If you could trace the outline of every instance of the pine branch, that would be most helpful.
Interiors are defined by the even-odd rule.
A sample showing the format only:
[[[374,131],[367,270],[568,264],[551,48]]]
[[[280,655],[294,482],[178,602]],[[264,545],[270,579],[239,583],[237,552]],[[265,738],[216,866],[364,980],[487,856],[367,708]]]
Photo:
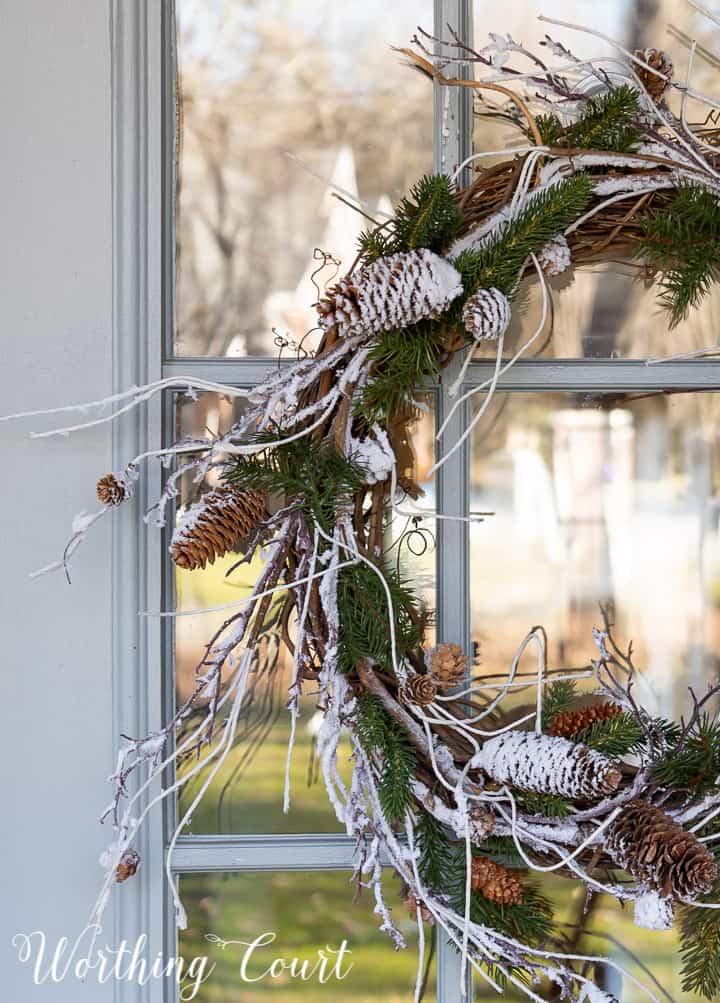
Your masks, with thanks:
[[[363,746],[368,752],[377,754],[380,761],[380,777],[378,785],[378,794],[383,812],[390,823],[401,820],[412,804],[412,790],[411,785],[416,765],[415,752],[403,728],[385,710],[379,700],[370,696],[360,698],[357,725],[357,733]]]
[[[333,527],[338,508],[349,503],[355,493],[364,484],[365,474],[360,467],[339,453],[326,441],[305,438],[239,459],[225,472],[225,479],[239,487],[284,496],[286,502],[304,510],[327,532]],[[278,437],[272,432],[267,437],[272,440]]]
[[[443,333],[441,325],[437,323],[424,322],[400,331],[383,332],[379,337],[370,355],[374,371],[373,377],[366,386],[357,405],[356,414],[370,424],[377,421],[386,421],[415,397],[424,382],[436,379],[440,370],[439,361],[443,348]]]
[[[624,712],[605,720],[597,721],[577,734],[574,739],[598,751],[612,759],[617,758],[635,751],[642,746],[644,738],[644,732],[632,714]]]
[[[419,853],[418,866],[420,875],[423,881],[429,888],[444,889],[450,879],[453,860],[453,848],[445,835],[442,825],[427,810],[421,809],[415,831],[416,845]]]
[[[543,699],[542,718],[542,731],[546,732],[557,714],[569,710],[577,698],[577,687],[574,680],[560,680],[546,688]]]
[[[464,294],[459,304],[456,300],[448,314],[452,320],[459,318],[463,302],[479,288],[496,287],[508,296],[512,296],[529,255],[536,252],[551,239],[557,236],[582,214],[589,202],[592,190],[591,180],[587,174],[579,173],[536,195],[518,217],[503,228],[490,244],[480,250],[469,249],[460,253],[454,263],[462,277]]]
[[[681,975],[683,991],[689,993],[694,992],[700,994],[709,1000],[716,1000],[720,994],[720,952],[718,948],[720,941],[720,912],[697,907],[681,906],[680,911],[680,920],[679,927],[681,940],[680,951],[682,959]],[[716,887],[713,894],[707,897],[707,901],[717,901],[720,888]]]
[[[393,219],[382,230],[366,231],[360,236],[359,247],[365,261],[370,262],[392,253],[409,251],[424,247],[437,252],[441,251],[457,233],[462,223],[462,213],[458,206],[453,185],[447,175],[424,175],[410,190],[409,194],[397,205]]]
[[[643,232],[637,254],[660,271],[661,301],[671,316],[671,326],[675,326],[692,308],[696,307],[720,278],[720,204],[711,192],[698,186],[684,185],[678,189],[677,195],[666,209],[646,214],[643,220]]]
[[[540,815],[554,819],[562,819],[568,817],[573,806],[571,801],[559,795],[530,793],[526,792],[516,792],[515,796],[519,807],[526,813]]]
[[[578,121],[566,127],[555,113],[539,116],[537,122],[544,144],[556,147],[594,149],[619,152],[631,152],[642,139],[642,132],[635,124],[639,111],[639,93],[628,85],[622,85],[601,95],[588,98],[583,107],[582,114]]]
[[[388,618],[388,599],[381,579],[377,572],[363,563],[343,568],[338,575],[337,602],[341,627],[338,649],[338,670],[344,673],[350,672],[362,658],[370,658],[387,672],[393,672],[393,656]],[[394,569],[384,568],[384,578],[389,590],[395,615],[395,632],[398,654],[416,647],[422,640],[422,631],[417,614],[418,601],[413,591]]]
[[[720,771],[720,718],[702,712],[698,718],[692,731],[676,745],[672,745],[663,757],[653,765],[653,777],[665,786],[677,789],[689,789],[695,797],[700,798],[715,787]]]

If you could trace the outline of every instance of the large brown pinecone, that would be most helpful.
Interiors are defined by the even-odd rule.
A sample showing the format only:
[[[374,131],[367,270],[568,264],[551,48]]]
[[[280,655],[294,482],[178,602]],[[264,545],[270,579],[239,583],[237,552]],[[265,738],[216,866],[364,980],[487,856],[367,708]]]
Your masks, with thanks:
[[[109,506],[117,506],[130,497],[130,490],[128,484],[122,479],[112,473],[108,473],[98,480],[96,488],[96,494],[99,502],[104,505]]]
[[[210,491],[198,502],[189,508],[181,519],[173,535],[170,550],[174,562],[180,567],[191,570],[204,567],[232,549],[238,541],[246,537],[250,532],[264,517],[266,512],[265,497],[263,493],[251,490],[244,490],[228,485]]]
[[[459,645],[452,643],[441,643],[426,652],[425,661],[428,670],[432,675],[439,689],[443,691],[450,690],[460,685],[464,680],[468,671],[469,660]]]
[[[634,68],[635,72],[650,96],[656,102],[660,100],[668,86],[673,74],[674,66],[672,59],[668,53],[652,47],[641,50],[636,50],[634,55],[664,75],[668,80],[664,80],[647,69],[636,64]]]
[[[622,709],[618,705],[610,703],[597,702],[573,711],[561,712],[555,715],[548,730],[548,735],[570,738],[599,721],[607,720],[620,714]]]
[[[472,862],[471,887],[473,891],[479,891],[489,900],[505,905],[517,904],[522,902],[524,897],[524,888],[520,879],[501,864],[484,857],[474,857]]]
[[[426,674],[412,673],[399,691],[400,700],[404,703],[426,706],[434,702],[437,696],[438,688],[431,675]]]
[[[573,799],[594,800],[607,796],[616,790],[622,778],[620,769],[602,754],[582,744],[575,744],[563,738],[529,732],[510,731],[484,742],[479,765],[492,780],[523,791],[554,794]]]
[[[717,877],[717,867],[709,850],[692,834],[686,831],[660,809],[644,801],[634,800],[626,805],[622,812],[606,831],[605,848],[616,863],[644,886],[664,896],[691,900],[710,890]]]
[[[438,317],[462,291],[461,276],[450,262],[425,248],[404,253],[399,253],[380,258],[352,275],[345,277],[327,291],[326,296],[316,304],[320,326],[327,331],[335,327],[339,335],[376,334],[386,330],[402,329],[424,319]]]

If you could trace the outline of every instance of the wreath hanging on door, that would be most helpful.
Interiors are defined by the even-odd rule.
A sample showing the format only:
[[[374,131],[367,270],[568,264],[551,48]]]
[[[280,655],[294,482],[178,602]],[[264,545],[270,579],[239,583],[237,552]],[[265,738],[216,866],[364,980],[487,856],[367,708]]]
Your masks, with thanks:
[[[542,876],[553,872],[633,906],[637,925],[663,931],[679,921],[685,988],[712,997],[720,992],[718,855],[720,851],[720,721],[710,709],[720,685],[694,695],[682,725],[650,715],[635,698],[632,649],[623,650],[607,616],[594,632],[593,698],[579,698],[574,673],[548,670],[543,628],[530,630],[500,685],[472,665],[458,643],[425,644],[429,617],[407,580],[384,559],[386,514],[419,494],[409,430],[419,414],[416,393],[459,353],[465,360],[452,392],[457,410],[465,366],[479,343],[492,343],[497,358],[484,400],[454,450],[482,419],[500,376],[548,330],[552,316],[547,278],[590,262],[632,257],[657,284],[672,329],[720,277],[720,133],[711,116],[699,127],[686,121],[688,97],[719,107],[674,78],[671,60],[660,51],[620,52],[610,74],[546,36],[547,64],[509,38],[495,37],[479,52],[451,38],[434,57],[425,46],[439,41],[421,34],[403,55],[440,85],[496,92],[507,104],[496,112],[516,125],[520,141],[491,166],[473,157],[473,181],[462,189],[445,175],[422,177],[386,222],[363,233],[355,266],[317,302],[320,347],[249,393],[197,380],[171,381],[176,386],[249,397],[249,406],[228,433],[214,440],[183,442],[153,455],[177,463],[152,514],[160,524],[182,476],[221,472],[222,482],[182,513],[172,537],[171,555],[182,569],[202,568],[241,543],[246,563],[262,549],[265,564],[254,588],[208,642],[193,692],[163,729],[121,749],[110,816],[116,832],[94,918],[99,921],[113,885],[132,875],[139,862],[133,843],[148,810],[139,799],[170,764],[183,765],[165,798],[202,772],[202,785],[177,829],[181,831],[235,743],[250,680],[263,670],[262,645],[269,631],[279,635],[293,658],[288,703],[294,737],[301,694],[311,688],[324,715],[316,752],[336,815],[358,846],[357,882],[372,889],[383,928],[399,948],[405,943],[383,896],[381,860],[398,872],[416,921],[440,926],[479,979],[498,990],[512,984],[531,998],[611,1000],[591,978],[597,958],[584,955],[555,927]],[[534,275],[542,288],[542,315],[530,340],[503,362],[504,341],[521,280]],[[96,518],[132,497],[142,457],[97,483],[101,512],[77,519],[63,565]],[[344,784],[337,765],[338,742],[345,734],[352,745],[352,780]],[[471,81],[444,76],[448,64],[466,60],[490,78]],[[123,411],[172,383],[166,381],[116,397]],[[537,650],[537,674],[531,684],[517,674],[520,657],[531,645]],[[533,704],[525,713],[507,709],[507,695],[533,685]],[[682,95],[679,117],[665,101],[671,89]],[[179,926],[186,917],[168,866]]]

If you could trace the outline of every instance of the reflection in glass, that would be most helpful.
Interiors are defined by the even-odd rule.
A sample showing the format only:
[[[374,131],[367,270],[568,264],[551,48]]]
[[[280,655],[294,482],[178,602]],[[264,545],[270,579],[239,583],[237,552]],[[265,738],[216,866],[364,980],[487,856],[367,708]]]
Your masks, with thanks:
[[[315,752],[315,740],[322,718],[311,683],[305,684],[291,770],[292,808],[287,816],[282,811],[287,746],[290,733],[290,715],[285,711],[292,661],[284,647],[279,644],[277,631],[270,630],[260,647],[259,658],[251,675],[240,738],[195,811],[186,834],[231,833],[301,833],[338,831],[341,827],[328,800]],[[413,434],[417,479],[426,494],[416,502],[405,498],[388,520],[385,559],[409,578],[426,608],[435,609],[435,521],[421,513],[435,508],[433,486],[426,476],[434,460],[434,401],[430,396],[422,398],[427,407]],[[251,563],[237,565],[242,553],[230,553],[203,570],[187,571],[175,567],[176,609],[184,612],[233,603],[247,595],[262,570],[262,555],[256,555]],[[208,640],[234,610],[222,610],[174,619],[174,632],[176,701],[181,702],[189,696],[195,686],[195,670],[204,655]],[[176,413],[177,438],[201,438],[225,433],[244,403],[204,394],[198,401],[180,400]],[[178,806],[181,813],[191,804],[207,773],[200,771],[182,790]],[[188,477],[181,481],[180,506],[197,499],[199,486]],[[350,774],[349,744],[340,748],[341,773]],[[433,644],[434,628],[430,627],[427,641]],[[218,480],[216,472],[208,477],[209,485]],[[192,769],[196,762],[188,760],[184,769]]]
[[[351,198],[361,198],[366,212],[381,217],[419,176],[432,168],[432,87],[401,64],[389,44],[406,45],[419,22],[432,27],[433,5],[429,0],[385,4],[375,0],[352,4],[320,0],[266,0],[260,5],[238,0],[176,0],[179,84],[177,185],[175,351],[182,356],[275,356],[275,336],[299,342],[316,323],[311,305],[318,299],[318,288],[349,267],[356,255],[356,238],[369,221],[332,194],[329,182]],[[340,262],[323,268],[312,256],[317,246]],[[303,347],[312,348],[316,339],[310,335]]]
[[[188,929],[180,934],[179,954],[186,959],[206,955],[218,966],[200,991],[203,1003],[258,1003],[271,997],[274,1003],[322,1003],[406,1003],[414,994],[417,958],[417,925],[409,916],[401,898],[398,879],[388,874],[384,888],[394,921],[408,943],[408,950],[395,952],[387,935],[380,932],[372,894],[365,889],[353,903],[353,885],[349,873],[328,872],[298,873],[278,872],[224,875],[198,874],[183,876],[180,891],[188,910]],[[323,984],[317,976],[304,980],[283,972],[254,982],[243,982],[240,973],[245,948],[230,944],[224,949],[205,940],[208,934],[226,941],[251,942],[269,931],[277,935],[273,943],[259,948],[249,956],[246,971],[247,979],[259,979],[276,958],[300,959],[296,971],[307,958],[307,973],[318,960],[318,951],[339,950],[344,940],[348,943],[340,972],[348,974],[341,980],[331,977]],[[434,965],[430,963],[425,1000],[435,999]],[[326,966],[326,972],[332,972],[332,962]]]
[[[550,281],[556,308],[552,333],[532,346],[528,356],[563,358],[641,358],[685,352],[715,344],[720,318],[720,292],[716,289],[703,302],[703,307],[669,332],[667,316],[657,305],[657,288],[645,286],[643,271],[635,261],[588,266]],[[590,35],[538,22],[540,14],[591,28],[614,38],[630,50],[652,46],[661,48],[673,57],[677,77],[683,79],[687,68],[690,38],[699,42],[691,81],[693,88],[720,99],[720,77],[717,58],[720,28],[683,0],[657,0],[649,3],[638,0],[613,0],[600,4],[584,0],[516,0],[510,5],[499,5],[488,0],[474,0],[474,48],[482,50],[490,33],[509,34],[540,58],[548,60],[548,50],[539,44],[547,33],[583,59],[600,57],[608,69],[613,69],[608,60],[617,54],[609,43]],[[476,151],[504,149],[524,139],[518,129],[509,126],[507,118],[487,115],[491,102],[477,100],[473,147]],[[526,281],[520,306],[505,345],[508,355],[525,343],[534,332],[541,316],[540,295],[536,280]],[[679,114],[680,94],[671,91],[667,99],[674,113]],[[691,122],[704,118],[705,110],[687,107]],[[494,354],[493,345],[483,347],[483,355]],[[522,58],[514,57],[513,65],[522,66]],[[486,159],[477,163],[483,166],[494,163]]]

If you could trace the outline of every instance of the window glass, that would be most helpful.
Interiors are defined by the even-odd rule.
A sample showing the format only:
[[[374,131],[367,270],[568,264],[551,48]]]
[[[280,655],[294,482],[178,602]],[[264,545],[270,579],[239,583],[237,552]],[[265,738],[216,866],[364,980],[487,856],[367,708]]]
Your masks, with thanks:
[[[671,331],[657,301],[657,288],[645,284],[643,269],[630,260],[586,266],[550,281],[555,306],[552,330],[533,344],[527,357],[604,359],[660,357],[714,345],[720,317],[720,293],[716,287],[703,302],[703,306]],[[716,59],[720,29],[683,0],[643,3],[632,0],[613,0],[600,4],[587,0],[554,0],[549,4],[536,0],[517,0],[510,5],[498,5],[487,0],[474,0],[474,47],[479,50],[489,43],[489,33],[507,34],[543,60],[549,60],[548,49],[539,44],[547,33],[581,58],[612,57],[618,53],[606,42],[591,35],[537,21],[540,14],[588,27],[612,37],[630,50],[652,46],[668,51],[674,61],[676,77],[683,79],[687,69],[689,39],[697,39],[698,45],[691,83],[699,91],[720,99],[720,80]],[[497,102],[476,98],[473,143],[475,151],[496,150],[517,144],[522,134],[508,124],[507,119],[486,114]],[[525,343],[535,331],[541,316],[541,296],[536,279],[525,283],[523,294],[514,307],[515,318],[505,344],[508,355]],[[697,124],[704,120],[708,108],[689,101],[688,120]],[[672,110],[679,115],[679,94],[671,91],[667,97]],[[530,68],[531,64],[512,52],[512,65]],[[491,164],[501,158],[477,160],[476,168]],[[494,355],[493,345],[483,345],[480,354]]]
[[[499,394],[473,439],[471,463],[471,509],[496,513],[471,529],[471,594],[473,631],[483,673],[505,672],[523,636],[535,623],[547,629],[550,667],[585,666],[594,655],[591,627],[601,624],[600,603],[611,609],[620,643],[633,642],[635,665],[643,671],[642,698],[648,709],[679,717],[685,708],[688,684],[700,688],[717,669],[716,654],[720,640],[720,550],[718,489],[720,472],[717,438],[719,395],[696,393],[643,395]]]
[[[273,629],[263,640],[250,682],[236,744],[195,811],[185,834],[278,833],[334,832],[342,829],[327,796],[315,752],[315,739],[322,717],[311,682],[305,684],[291,768],[291,813],[284,814],[282,808],[290,719],[286,706],[293,662]],[[435,609],[435,520],[421,514],[435,507],[433,484],[426,478],[434,456],[435,409],[432,396],[421,398],[426,410],[416,426],[412,440],[416,461],[416,478],[426,493],[415,502],[406,497],[388,520],[385,559],[409,578],[428,610]],[[181,613],[238,602],[248,595],[262,568],[262,555],[256,556],[250,564],[237,564],[243,553],[232,552],[199,570],[175,569],[176,609]],[[204,657],[207,641],[236,610],[225,609],[174,618],[175,683],[177,703],[181,704],[195,688],[196,668]],[[225,433],[244,405],[215,395],[204,395],[196,401],[181,397],[176,412],[177,439],[198,439]],[[179,509],[197,499],[201,491],[217,482],[217,472],[211,472],[203,486],[196,484],[191,473],[180,481]],[[207,775],[202,769],[182,788],[179,804],[181,815],[192,802]],[[338,755],[342,774],[350,775],[350,743],[343,743]],[[195,769],[197,761],[190,755],[179,771]],[[187,730],[198,726],[195,716],[187,722]],[[433,643],[434,624],[430,625],[427,642]]]
[[[205,954],[218,966],[201,990],[202,1003],[259,1003],[270,998],[276,1003],[314,1003],[325,1000],[331,1003],[404,1003],[413,996],[417,967],[417,926],[403,902],[399,880],[388,873],[384,889],[393,920],[408,944],[408,950],[394,951],[387,935],[379,931],[381,920],[374,912],[374,893],[361,888],[354,902],[352,876],[346,872],[277,872],[223,875],[197,874],[183,876],[180,889],[188,912],[188,929],[180,933],[180,955],[187,959]],[[248,980],[262,976],[276,958],[300,959],[295,971],[307,959],[307,973],[318,960],[318,952],[338,951],[345,940],[347,947],[340,969],[343,979],[332,977],[333,964],[326,965],[327,981],[322,983],[317,975],[308,979],[294,978],[287,970],[255,982],[243,981],[240,973],[247,947],[230,944],[226,947],[206,941],[207,934],[224,941],[253,941],[264,934],[275,934],[275,940],[249,953],[245,970]],[[432,946],[427,947],[428,972],[426,1000],[434,999],[435,981]]]
[[[362,200],[363,210],[378,220],[421,174],[432,169],[432,89],[430,83],[404,66],[389,45],[406,45],[418,23],[432,27],[433,7],[431,0],[352,4],[320,0],[205,0],[177,0],[179,146],[177,155],[175,351],[180,356],[275,356],[277,340],[301,341],[316,322],[311,304],[319,298],[317,288],[349,268],[356,254],[356,238],[369,221],[332,193]],[[325,268],[313,255],[316,247],[335,258]],[[306,348],[314,347],[314,334],[303,341]]]

